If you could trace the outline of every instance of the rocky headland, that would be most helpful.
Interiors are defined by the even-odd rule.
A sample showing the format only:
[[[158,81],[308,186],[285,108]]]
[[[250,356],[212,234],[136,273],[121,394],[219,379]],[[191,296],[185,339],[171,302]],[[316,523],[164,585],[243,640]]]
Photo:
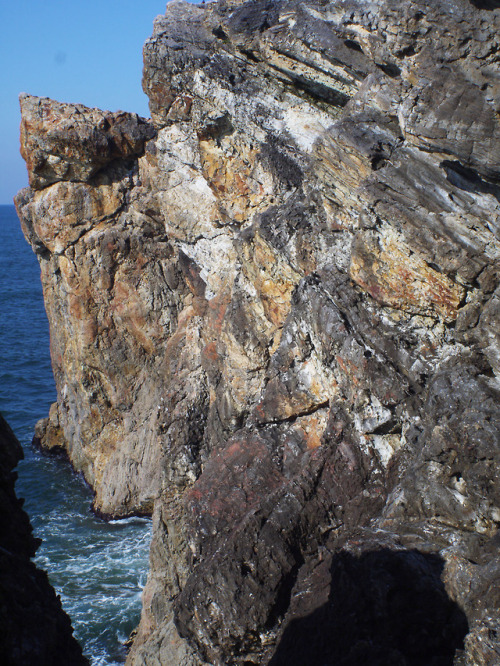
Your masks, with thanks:
[[[81,647],[73,636],[70,620],[62,608],[60,600],[50,584],[46,573],[38,569],[31,560],[39,546],[39,540],[34,538],[28,516],[22,508],[24,502],[15,495],[15,483],[17,475],[14,469],[23,456],[22,448],[6,421],[0,414],[0,657],[3,666],[69,666],[88,666],[88,660],[83,656]]]
[[[144,46],[143,87],[150,99],[151,120],[23,95],[21,141],[31,184],[15,198],[24,232],[40,260],[58,399],[36,433],[44,448],[62,448],[95,490],[94,510],[108,517],[153,513],[154,532],[141,622],[127,664],[197,666],[202,664],[494,666],[500,662],[500,481],[499,477],[500,269],[500,3],[495,0],[271,0],[222,0],[204,5],[170,2]]]

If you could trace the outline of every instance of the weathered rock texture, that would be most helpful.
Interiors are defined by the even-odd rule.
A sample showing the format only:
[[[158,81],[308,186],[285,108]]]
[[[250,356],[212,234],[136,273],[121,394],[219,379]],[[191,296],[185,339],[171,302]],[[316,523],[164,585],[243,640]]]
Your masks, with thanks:
[[[48,580],[46,573],[36,568],[30,560],[38,549],[39,541],[33,537],[29,518],[22,508],[22,500],[17,499],[14,488],[17,473],[13,472],[22,456],[22,448],[5,420],[0,414],[0,627],[0,647],[1,663],[6,666],[47,666],[88,665],[87,659],[83,657],[81,648],[74,638],[69,618],[62,609],[60,601]]]
[[[500,520],[499,441],[500,72],[499,61],[500,10],[498,3],[461,0],[220,1],[201,6],[171,2],[144,48],[144,89],[149,96],[152,121],[23,96],[22,139],[32,185],[16,198],[24,232],[40,258],[59,401],[38,433],[46,446],[62,445],[96,491],[95,508],[108,515],[155,511],[151,564],[141,623],[128,664],[494,664],[500,661],[498,524]]]

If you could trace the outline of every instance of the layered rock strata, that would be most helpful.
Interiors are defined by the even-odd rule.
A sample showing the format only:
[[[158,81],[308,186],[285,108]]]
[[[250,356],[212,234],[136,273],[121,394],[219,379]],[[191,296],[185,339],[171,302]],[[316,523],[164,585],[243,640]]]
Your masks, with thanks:
[[[498,524],[500,520],[499,451],[499,345],[500,100],[498,42],[500,14],[498,3],[461,0],[363,1],[223,0],[205,5],[171,2],[145,45],[143,87],[149,97],[152,120],[22,96],[22,148],[30,170],[30,187],[15,199],[25,233],[40,259],[58,400],[39,433],[45,446],[61,445],[94,488],[96,511],[117,516],[154,511],[151,568],[140,627],[128,664],[494,664],[500,660]]]
[[[23,501],[17,498],[14,489],[16,474],[13,470],[23,456],[22,448],[5,420],[0,414],[0,632],[0,655],[4,666],[31,666],[35,664],[46,666],[88,665],[87,659],[83,657],[81,648],[74,637],[69,618],[62,609],[60,600],[50,584],[46,573],[36,568],[31,561],[39,545],[39,540],[34,538],[28,516],[22,508]]]

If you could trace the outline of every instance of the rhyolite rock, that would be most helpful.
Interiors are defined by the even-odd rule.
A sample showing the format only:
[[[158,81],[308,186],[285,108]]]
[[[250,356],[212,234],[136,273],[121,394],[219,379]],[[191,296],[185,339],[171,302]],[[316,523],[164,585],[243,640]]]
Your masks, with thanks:
[[[143,153],[144,143],[154,135],[154,130],[149,123],[135,114],[120,112],[112,113],[88,108],[80,104],[62,104],[49,99],[22,94],[20,100],[22,118],[21,125],[21,138],[22,156],[27,161],[30,186],[36,190],[60,181],[86,181],[115,160],[125,160]]]
[[[36,433],[44,447],[62,447],[95,490],[95,510],[113,516],[153,512],[153,540],[141,622],[127,664],[274,664],[489,665],[500,662],[498,526],[500,522],[499,451],[500,96],[499,65],[500,6],[495,1],[443,0],[333,0],[222,0],[202,5],[171,1],[144,47],[143,87],[150,99],[151,120],[22,97],[22,142],[32,184],[15,199],[24,231],[40,260],[58,401]]]
[[[88,660],[83,656],[81,648],[74,637],[69,617],[64,612],[59,598],[50,584],[46,573],[35,566],[31,560],[41,542],[33,536],[28,516],[22,508],[23,500],[18,499],[15,492],[15,482],[17,475],[14,469],[23,456],[22,448],[6,421],[0,413],[0,633],[0,652],[2,664],[6,666],[31,666],[35,664],[46,666],[88,665]]]

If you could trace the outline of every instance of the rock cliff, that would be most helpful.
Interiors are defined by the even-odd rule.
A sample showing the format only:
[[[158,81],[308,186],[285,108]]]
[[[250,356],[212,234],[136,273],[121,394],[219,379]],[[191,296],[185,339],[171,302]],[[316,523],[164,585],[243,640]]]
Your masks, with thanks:
[[[0,653],[3,666],[66,666],[70,664],[77,666],[88,666],[88,660],[83,657],[81,648],[74,638],[69,618],[62,609],[60,600],[51,586],[46,573],[36,568],[30,560],[38,548],[39,540],[34,538],[28,516],[22,508],[22,501],[17,498],[14,489],[16,474],[13,470],[23,455],[21,447],[7,423],[0,414],[0,626]]]
[[[15,199],[25,234],[40,259],[58,400],[36,434],[45,447],[61,446],[95,489],[95,510],[113,516],[153,512],[154,532],[140,628],[127,663],[139,664],[445,664],[492,665],[500,661],[498,525],[500,521],[499,447],[500,299],[500,101],[499,66],[500,4],[494,0],[305,0],[222,0],[204,5],[170,2],[144,47],[143,88],[149,97],[152,120],[22,95],[21,140],[31,182]]]

